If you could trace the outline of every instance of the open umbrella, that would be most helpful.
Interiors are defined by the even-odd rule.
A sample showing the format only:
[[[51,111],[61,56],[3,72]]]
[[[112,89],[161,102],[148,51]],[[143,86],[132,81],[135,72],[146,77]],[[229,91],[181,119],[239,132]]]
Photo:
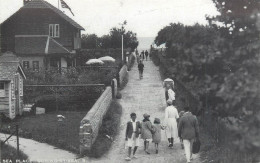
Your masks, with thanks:
[[[109,56],[103,56],[105,57],[100,57],[99,60],[104,61],[115,62],[115,59]]]
[[[104,64],[104,62],[99,59],[89,59],[86,63],[87,65],[96,64]]]

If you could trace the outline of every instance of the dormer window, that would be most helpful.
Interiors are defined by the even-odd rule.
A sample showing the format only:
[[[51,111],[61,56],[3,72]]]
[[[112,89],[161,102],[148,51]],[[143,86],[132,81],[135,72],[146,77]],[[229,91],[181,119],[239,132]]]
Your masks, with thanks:
[[[60,36],[60,31],[59,24],[49,24],[49,36],[53,37],[57,37],[56,38]]]

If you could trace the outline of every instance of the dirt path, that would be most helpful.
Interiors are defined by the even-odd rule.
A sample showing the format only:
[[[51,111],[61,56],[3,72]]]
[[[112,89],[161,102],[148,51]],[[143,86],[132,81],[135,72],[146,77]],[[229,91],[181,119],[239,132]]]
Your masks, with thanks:
[[[137,120],[141,121],[143,118],[142,114],[147,113],[151,115],[150,119],[153,123],[155,117],[159,118],[163,121],[164,114],[164,110],[166,106],[164,91],[158,68],[150,61],[144,61],[144,77],[141,81],[138,74],[137,65],[136,63],[129,73],[129,81],[126,87],[121,91],[122,95],[122,99],[120,99],[120,103],[123,107],[123,111],[121,119],[121,125],[120,132],[108,154],[99,159],[95,159],[83,158],[88,162],[102,162],[113,163],[128,162],[123,159],[126,157],[127,151],[125,148],[125,130],[127,121],[129,121],[130,117],[130,113],[135,112],[137,115]],[[161,162],[166,163],[185,163],[186,161],[184,154],[184,150],[181,149],[181,145],[178,140],[175,141],[173,149],[170,149],[166,146],[168,145],[166,137],[164,131],[163,131],[161,144],[159,146],[159,154],[155,154],[155,150],[153,142],[150,146],[151,155],[144,154],[143,145],[143,141],[139,142],[142,146],[138,148],[137,153],[137,159],[132,159],[131,163],[132,162],[153,163],[157,163]],[[198,156],[199,155],[195,155],[194,158],[193,163],[200,163]]]
[[[53,161],[57,162],[60,160],[72,160],[76,158],[76,155],[67,151],[59,149],[55,147],[48,144],[38,142],[30,139],[20,138],[19,137],[20,150],[24,152],[27,156],[28,155],[30,161],[34,161],[41,162],[48,161],[46,162]],[[16,148],[16,136],[13,136],[8,140],[7,144]],[[0,133],[0,140],[5,140],[8,136],[9,138],[9,134],[4,134]]]

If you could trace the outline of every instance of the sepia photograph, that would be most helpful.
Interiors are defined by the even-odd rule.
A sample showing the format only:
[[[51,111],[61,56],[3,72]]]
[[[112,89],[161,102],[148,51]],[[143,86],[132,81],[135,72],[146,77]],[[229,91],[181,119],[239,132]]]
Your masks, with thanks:
[[[0,0],[0,163],[7,163],[185,163],[260,163],[260,0]]]

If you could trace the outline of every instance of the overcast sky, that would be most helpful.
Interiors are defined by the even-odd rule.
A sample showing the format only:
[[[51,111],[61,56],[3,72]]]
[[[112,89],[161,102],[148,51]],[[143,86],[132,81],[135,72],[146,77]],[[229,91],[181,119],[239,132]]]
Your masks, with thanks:
[[[212,0],[64,0],[71,8],[75,16],[72,16],[68,9],[60,9],[86,29],[83,33],[94,33],[100,36],[109,33],[109,29],[113,27],[120,27],[119,23],[121,23],[125,20],[127,20],[127,24],[126,29],[137,33],[137,37],[155,37],[159,30],[170,23],[180,22],[187,25],[191,25],[197,22],[201,24],[206,24],[205,15],[216,15],[217,12]],[[0,0],[0,21],[1,23],[20,8],[23,4],[23,0]],[[58,7],[58,0],[45,0],[47,1],[57,7]]]

